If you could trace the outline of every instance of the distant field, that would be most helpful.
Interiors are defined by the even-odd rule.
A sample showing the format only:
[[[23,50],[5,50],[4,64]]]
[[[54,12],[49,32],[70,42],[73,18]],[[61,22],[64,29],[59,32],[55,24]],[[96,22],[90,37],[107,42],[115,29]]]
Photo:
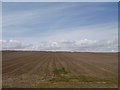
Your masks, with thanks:
[[[18,51],[3,51],[2,56],[2,62],[3,78],[2,76],[3,82],[3,88],[11,87],[12,88],[14,87],[19,88],[17,87],[23,88],[27,87],[38,88],[97,88],[95,87],[100,88],[106,87],[111,88],[117,87],[118,64],[118,58],[117,53],[100,53],[74,52],[46,52]]]

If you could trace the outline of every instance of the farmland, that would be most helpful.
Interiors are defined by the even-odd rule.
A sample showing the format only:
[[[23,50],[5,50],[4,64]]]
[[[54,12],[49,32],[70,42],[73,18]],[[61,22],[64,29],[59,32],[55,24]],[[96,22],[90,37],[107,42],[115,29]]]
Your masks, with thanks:
[[[94,88],[102,88],[106,87],[111,88],[117,87],[117,82],[118,76],[117,78],[118,72],[118,58],[117,53],[102,53],[82,52],[53,52],[33,51],[3,51],[2,54],[2,72],[3,88],[27,88],[25,87],[30,88],[30,87],[35,88]]]

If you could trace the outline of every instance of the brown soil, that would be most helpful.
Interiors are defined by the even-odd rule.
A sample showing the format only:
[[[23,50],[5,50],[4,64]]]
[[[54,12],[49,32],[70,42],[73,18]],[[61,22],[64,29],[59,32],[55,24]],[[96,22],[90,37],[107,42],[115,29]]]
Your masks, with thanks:
[[[24,87],[29,87],[42,88],[40,87],[47,88],[53,88],[58,87],[56,88],[62,87],[67,88],[71,87],[75,88],[88,87],[117,87],[118,64],[118,58],[117,53],[100,53],[80,52],[49,52],[21,51],[3,51],[2,54],[2,61],[3,87]],[[69,73],[65,76],[62,78],[66,78],[70,81],[69,82],[61,81],[50,82],[50,80],[54,78],[54,74],[53,70],[56,69],[62,68],[64,67]],[[88,78],[94,78],[93,81],[89,82],[84,81],[82,82],[77,79],[74,78],[74,79],[71,77],[77,77],[80,76],[85,76]],[[95,83],[94,81],[95,79]]]

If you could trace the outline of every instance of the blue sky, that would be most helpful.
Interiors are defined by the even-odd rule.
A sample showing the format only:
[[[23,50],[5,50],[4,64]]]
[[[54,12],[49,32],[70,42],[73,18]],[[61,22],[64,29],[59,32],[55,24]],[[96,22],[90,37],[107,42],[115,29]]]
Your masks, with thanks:
[[[117,34],[118,12],[118,8],[117,3],[114,2],[110,3],[101,3],[95,2],[97,3],[90,2],[92,3],[72,2],[63,3],[53,2],[30,2],[24,2],[14,3],[4,2],[2,7],[3,19],[3,30],[2,32],[4,45],[3,49],[7,49],[38,50],[44,50],[69,51],[117,51]]]

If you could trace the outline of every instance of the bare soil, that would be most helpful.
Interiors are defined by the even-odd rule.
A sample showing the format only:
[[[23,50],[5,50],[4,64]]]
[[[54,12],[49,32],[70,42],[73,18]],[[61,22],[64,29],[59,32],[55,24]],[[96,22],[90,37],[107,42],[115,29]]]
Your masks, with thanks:
[[[29,87],[36,88],[105,88],[105,87],[109,88],[113,88],[117,87],[118,76],[118,53],[101,53],[81,52],[50,52],[30,51],[3,51],[2,54],[2,72],[3,88],[29,88]]]

